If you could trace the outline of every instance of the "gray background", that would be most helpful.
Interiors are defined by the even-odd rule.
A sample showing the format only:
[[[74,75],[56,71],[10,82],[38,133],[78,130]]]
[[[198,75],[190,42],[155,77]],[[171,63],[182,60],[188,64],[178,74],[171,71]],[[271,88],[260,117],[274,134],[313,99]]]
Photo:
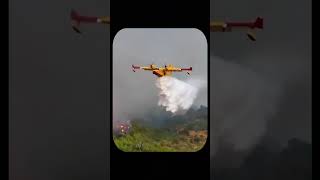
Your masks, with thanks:
[[[110,111],[108,103],[110,99],[106,92],[110,89],[109,73],[110,69],[109,64],[109,27],[101,25],[86,26],[82,28],[84,35],[80,36],[71,29],[69,15],[71,7],[84,14],[93,15],[109,15],[109,2],[104,0],[94,1],[82,1],[74,0],[68,1],[14,0],[9,2],[9,25],[10,35],[9,39],[10,91],[9,151],[10,179],[31,179],[35,180],[72,179],[106,179],[109,175],[107,170],[109,162],[107,158],[109,133],[109,118]]]
[[[247,116],[243,118],[245,123],[239,123],[240,128],[234,128],[240,135],[246,133],[248,137],[244,137],[236,142],[240,144],[239,146],[250,143],[248,139],[261,133],[271,135],[281,143],[285,143],[289,138],[296,137],[311,142],[311,1],[305,1],[273,0],[265,1],[243,0],[239,1],[225,0],[216,0],[211,2],[211,19],[233,20],[238,21],[254,20],[258,16],[264,17],[265,23],[265,27],[263,31],[258,31],[257,36],[258,40],[254,43],[247,41],[244,32],[226,33],[211,33],[211,56],[217,56],[229,64],[216,61],[211,62],[212,91],[213,97],[211,101],[215,107],[214,112],[226,111],[230,112],[230,108],[223,109],[218,102],[215,105],[215,97],[225,100],[221,97],[224,96],[229,100],[230,95],[223,90],[231,84],[239,89],[233,89],[233,96],[237,94],[245,96],[243,92],[251,92],[247,96],[251,98],[253,93],[257,95],[254,101],[246,100],[241,100],[240,106],[251,107],[250,103],[254,104]],[[229,85],[224,81],[229,81]]]
[[[106,179],[108,175],[108,151],[109,109],[107,104],[110,100],[106,92],[110,89],[109,75],[109,27],[98,25],[81,27],[85,33],[82,37],[74,33],[70,27],[69,16],[70,9],[74,8],[83,14],[94,15],[109,15],[109,2],[104,0],[89,1],[47,1],[33,0],[29,1],[11,0],[9,7],[9,31],[10,94],[9,147],[10,179]],[[211,116],[212,151],[216,149],[220,141],[229,141],[236,144],[238,149],[249,149],[260,140],[261,136],[269,135],[284,145],[289,138],[296,137],[311,142],[311,1],[285,0],[254,1],[250,0],[233,1],[229,0],[216,0],[211,3],[211,19],[232,20],[253,20],[257,15],[265,17],[266,28],[257,34],[259,40],[255,43],[246,40],[244,33],[240,32],[230,33],[213,33],[210,40],[211,46],[210,80],[211,86],[211,111],[217,115]]]

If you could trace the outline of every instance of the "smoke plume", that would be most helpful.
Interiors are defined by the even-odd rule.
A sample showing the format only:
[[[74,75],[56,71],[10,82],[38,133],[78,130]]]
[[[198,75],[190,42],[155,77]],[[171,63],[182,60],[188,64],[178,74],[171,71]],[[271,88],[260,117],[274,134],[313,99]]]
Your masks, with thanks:
[[[277,85],[255,72],[241,65],[225,61],[217,57],[211,58],[212,64],[212,76],[211,83],[213,90],[211,98],[212,117],[211,122],[211,144],[214,152],[219,146],[219,141],[227,142],[233,144],[236,149],[247,149],[256,144],[265,133],[267,126],[267,121],[271,119],[277,110],[278,104],[278,98],[281,94],[281,91]]]
[[[200,88],[202,88],[204,84],[204,82],[200,80],[192,80],[188,81],[188,83],[180,80],[173,77],[167,76],[163,76],[165,77],[158,78],[156,81],[156,85],[159,89],[160,90],[159,94],[159,98],[158,105],[161,106],[165,107],[166,111],[172,112],[174,114],[180,114],[186,112],[193,104],[198,94]]]

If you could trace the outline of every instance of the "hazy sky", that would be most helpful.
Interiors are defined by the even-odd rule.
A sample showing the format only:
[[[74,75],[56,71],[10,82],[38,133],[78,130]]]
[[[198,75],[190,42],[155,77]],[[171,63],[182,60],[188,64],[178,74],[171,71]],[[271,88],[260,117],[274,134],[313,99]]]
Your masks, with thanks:
[[[207,54],[208,50],[207,41],[202,32],[196,29],[122,29],[116,36],[113,43],[113,84],[114,118],[132,118],[132,115],[142,115],[152,108],[157,107],[159,91],[155,84],[157,77],[149,71],[138,70],[134,73],[131,66],[133,64],[143,66],[148,66],[152,63],[164,67],[165,64],[172,64],[176,67],[185,68],[193,67],[190,77],[184,72],[175,72],[172,76],[182,80],[198,79],[207,82],[207,63],[208,59]],[[196,100],[193,105],[207,105],[207,87],[200,89]]]

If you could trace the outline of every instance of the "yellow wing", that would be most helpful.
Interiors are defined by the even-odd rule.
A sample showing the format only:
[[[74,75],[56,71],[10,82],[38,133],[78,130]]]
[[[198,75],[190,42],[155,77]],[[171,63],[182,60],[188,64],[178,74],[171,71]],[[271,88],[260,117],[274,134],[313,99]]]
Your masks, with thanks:
[[[153,65],[142,67],[140,67],[140,69],[149,70],[159,70],[159,68],[152,64]]]
[[[155,68],[147,67],[140,67],[141,69],[146,70],[157,70]]]
[[[181,71],[181,68],[180,68],[170,67],[172,68],[167,68],[168,71]]]
[[[190,68],[179,68],[175,67],[171,64],[169,64],[166,68],[167,71],[192,71],[192,70],[191,66]]]
[[[172,64],[168,64],[164,69],[167,71],[181,71],[181,69],[179,68],[175,68]]]

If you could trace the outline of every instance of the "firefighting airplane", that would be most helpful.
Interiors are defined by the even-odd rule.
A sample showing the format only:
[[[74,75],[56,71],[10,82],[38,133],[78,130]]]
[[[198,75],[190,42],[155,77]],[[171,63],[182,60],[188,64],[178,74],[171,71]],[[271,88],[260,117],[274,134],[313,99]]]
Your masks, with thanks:
[[[179,68],[175,67],[171,64],[165,65],[165,67],[158,67],[154,64],[149,65],[151,66],[144,66],[146,67],[132,65],[132,68],[133,72],[136,72],[136,70],[141,69],[149,71],[152,71],[153,74],[159,77],[167,76],[171,76],[173,72],[179,72],[186,71],[188,75],[190,75],[190,71],[192,71],[192,67],[188,68]]]
[[[239,28],[247,29],[247,35],[250,40],[255,41],[256,41],[256,36],[254,32],[252,32],[256,29],[263,29],[264,25],[264,23],[263,18],[258,17],[254,22],[222,22],[224,21],[218,22],[214,21],[210,22],[210,31],[215,32],[229,32],[234,30],[232,29],[241,29]],[[110,17],[108,16],[103,17],[85,16],[79,15],[76,11],[72,10],[70,15],[72,23],[72,29],[78,33],[81,33],[79,27],[81,23],[95,23],[106,24],[110,24]]]

